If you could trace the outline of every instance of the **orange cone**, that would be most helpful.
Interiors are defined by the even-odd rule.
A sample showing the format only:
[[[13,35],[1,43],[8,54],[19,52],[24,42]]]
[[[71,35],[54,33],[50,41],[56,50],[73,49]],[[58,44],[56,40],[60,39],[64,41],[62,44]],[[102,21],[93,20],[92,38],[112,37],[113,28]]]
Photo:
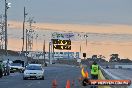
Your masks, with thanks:
[[[52,88],[57,88],[57,82],[58,81],[54,80],[52,82]]]
[[[66,87],[66,88],[70,88],[70,80],[67,80]]]

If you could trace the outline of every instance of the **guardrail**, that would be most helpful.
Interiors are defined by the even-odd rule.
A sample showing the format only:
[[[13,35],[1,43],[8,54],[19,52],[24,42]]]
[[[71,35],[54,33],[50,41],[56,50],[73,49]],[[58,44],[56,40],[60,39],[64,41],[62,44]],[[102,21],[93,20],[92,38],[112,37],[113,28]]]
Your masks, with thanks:
[[[97,78],[101,79],[105,79],[105,77],[103,75],[101,70],[99,70],[99,77]],[[112,88],[109,86],[100,86],[97,88]]]
[[[102,74],[105,78],[106,79],[120,79],[120,78],[112,74],[111,73],[104,69],[100,66],[100,71],[101,69]],[[111,86],[111,88],[129,88],[126,86]]]

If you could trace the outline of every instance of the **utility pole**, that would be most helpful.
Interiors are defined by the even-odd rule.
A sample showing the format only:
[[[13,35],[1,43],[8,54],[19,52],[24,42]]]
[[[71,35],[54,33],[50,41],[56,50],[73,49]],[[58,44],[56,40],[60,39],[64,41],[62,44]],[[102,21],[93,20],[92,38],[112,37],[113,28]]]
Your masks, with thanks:
[[[85,39],[86,37],[86,49],[87,47],[87,39],[88,37],[87,32],[84,36]],[[85,52],[86,52],[86,56],[87,54],[87,48]],[[85,59],[85,58],[84,57],[84,59]]]
[[[32,24],[35,23],[37,23],[32,19],[34,18],[29,18],[28,23],[29,21],[29,28],[27,36],[28,34],[27,39],[28,43],[27,41],[27,47],[28,45],[27,49],[31,51],[33,47],[33,40],[34,30],[32,28]]]
[[[36,51],[38,51],[37,45],[38,39],[38,34],[36,34],[36,39],[35,37],[36,41]]]
[[[2,13],[0,16],[0,49],[3,49],[5,41],[5,35],[4,24],[4,20],[3,22],[4,15]]]
[[[44,41],[43,47],[43,51],[44,61],[44,65],[46,63],[45,58],[45,39]]]
[[[23,27],[23,35],[22,39],[23,39],[22,52],[24,51],[25,38],[24,35],[25,37],[25,19],[27,14],[25,10],[25,6],[24,9],[24,14]]]
[[[30,19],[26,22],[29,22],[29,29],[30,30],[26,29],[26,58],[27,56],[29,51],[32,51],[33,47],[33,40],[34,30],[32,28],[32,23],[35,23],[35,21],[33,21],[33,18],[28,18]],[[28,62],[28,61],[27,60],[27,62]]]
[[[5,49],[7,52],[7,1],[5,0]]]
[[[7,53],[7,46],[8,42],[7,33],[7,9],[11,7],[10,4],[12,3],[7,3],[7,0],[5,0],[5,49]]]
[[[88,35],[87,34],[83,36],[86,38],[86,48],[87,46],[87,41]]]
[[[26,28],[26,54],[27,62],[28,64],[27,52],[27,42],[28,30]]]

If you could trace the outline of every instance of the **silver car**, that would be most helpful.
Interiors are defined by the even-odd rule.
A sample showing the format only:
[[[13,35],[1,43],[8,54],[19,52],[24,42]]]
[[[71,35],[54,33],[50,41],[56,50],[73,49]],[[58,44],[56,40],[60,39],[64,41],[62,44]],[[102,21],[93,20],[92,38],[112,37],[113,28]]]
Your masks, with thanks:
[[[23,76],[23,80],[25,80],[29,78],[41,79],[44,80],[44,70],[41,64],[28,64],[30,65],[26,66]]]

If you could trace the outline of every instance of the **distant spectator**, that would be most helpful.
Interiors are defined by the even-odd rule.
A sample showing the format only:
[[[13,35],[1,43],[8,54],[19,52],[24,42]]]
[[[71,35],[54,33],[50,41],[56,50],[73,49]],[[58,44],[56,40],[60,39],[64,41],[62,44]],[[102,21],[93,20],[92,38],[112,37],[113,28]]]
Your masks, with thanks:
[[[0,61],[0,79],[3,75],[3,68],[2,61]]]
[[[7,75],[10,75],[10,65],[9,60],[8,58],[6,65],[6,69]]]

